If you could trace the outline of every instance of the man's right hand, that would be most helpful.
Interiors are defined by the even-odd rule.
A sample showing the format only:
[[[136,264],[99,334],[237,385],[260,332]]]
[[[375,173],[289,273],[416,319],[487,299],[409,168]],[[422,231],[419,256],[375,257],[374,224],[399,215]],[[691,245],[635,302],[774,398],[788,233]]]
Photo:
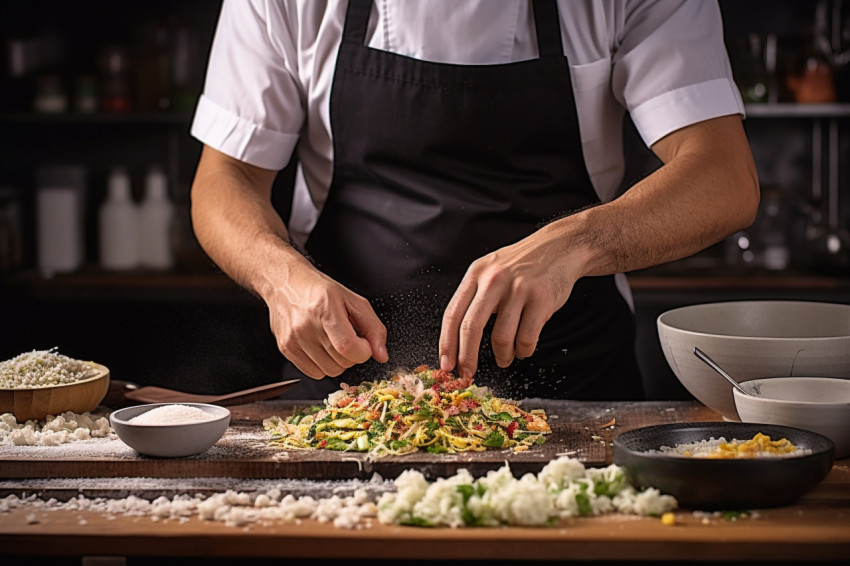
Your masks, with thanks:
[[[301,372],[315,379],[339,375],[346,369],[373,358],[380,363],[387,362],[386,329],[366,299],[352,292],[321,272],[290,244],[287,228],[271,203],[271,191],[277,172],[254,166],[204,146],[191,191],[193,225],[198,241],[213,261],[236,282],[264,300],[270,312],[270,324],[280,350]]]
[[[280,350],[302,373],[316,380],[327,376],[336,377],[348,368],[371,359],[384,364],[388,359],[386,348],[386,328],[365,298],[346,288],[309,265],[300,265],[289,270],[287,275],[276,281],[265,297],[270,312],[270,324]]]

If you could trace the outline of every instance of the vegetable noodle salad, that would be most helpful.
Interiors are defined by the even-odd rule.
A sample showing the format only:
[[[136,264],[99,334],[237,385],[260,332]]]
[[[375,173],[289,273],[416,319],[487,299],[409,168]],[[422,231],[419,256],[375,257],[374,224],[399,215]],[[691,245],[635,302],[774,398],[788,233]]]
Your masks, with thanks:
[[[358,386],[341,385],[341,389],[329,395],[323,405],[295,410],[292,416],[285,419],[275,415],[264,420],[264,429],[272,433],[272,444],[291,449],[323,449],[345,451],[367,452],[375,456],[401,455],[415,452],[421,448],[431,453],[450,453],[508,448],[518,452],[545,441],[544,435],[551,432],[544,410],[524,411],[516,402],[494,397],[487,387],[474,386],[471,378],[461,379],[448,372],[423,365],[411,371],[398,370],[389,380],[363,382]]]

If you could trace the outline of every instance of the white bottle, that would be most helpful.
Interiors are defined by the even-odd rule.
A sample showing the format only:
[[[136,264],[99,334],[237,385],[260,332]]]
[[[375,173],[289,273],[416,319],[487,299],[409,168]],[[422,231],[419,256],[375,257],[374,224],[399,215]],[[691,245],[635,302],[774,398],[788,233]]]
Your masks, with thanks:
[[[156,166],[152,166],[146,175],[144,196],[140,208],[140,251],[141,266],[154,269],[170,269],[174,263],[171,234],[174,214],[174,207],[168,195],[167,178],[162,169]]]
[[[139,227],[139,213],[138,206],[132,197],[130,177],[123,168],[114,168],[109,176],[107,197],[99,211],[100,262],[102,267],[109,270],[124,270],[136,268],[140,265]]]

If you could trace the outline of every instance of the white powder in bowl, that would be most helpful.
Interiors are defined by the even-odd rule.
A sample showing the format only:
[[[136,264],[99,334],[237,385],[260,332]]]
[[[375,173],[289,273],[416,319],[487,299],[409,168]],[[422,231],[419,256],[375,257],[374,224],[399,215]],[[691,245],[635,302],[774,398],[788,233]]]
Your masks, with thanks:
[[[140,414],[130,419],[128,422],[139,425],[172,425],[196,423],[214,420],[217,417],[195,406],[176,404],[160,406]]]

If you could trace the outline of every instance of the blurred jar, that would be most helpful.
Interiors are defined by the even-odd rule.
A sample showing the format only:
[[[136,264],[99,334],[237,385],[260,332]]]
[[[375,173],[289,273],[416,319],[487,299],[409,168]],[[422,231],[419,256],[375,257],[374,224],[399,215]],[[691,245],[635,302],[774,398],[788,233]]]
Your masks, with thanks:
[[[99,104],[97,81],[95,77],[91,75],[81,75],[76,78],[74,104],[75,110],[80,113],[93,113],[98,110]]]
[[[74,271],[83,264],[85,252],[84,239],[85,207],[87,188],[87,169],[81,165],[48,165],[39,167],[36,173],[37,241],[38,267],[43,277],[50,278],[56,274]]]
[[[63,79],[61,75],[55,73],[41,76],[37,78],[35,93],[33,101],[33,108],[36,113],[51,114],[64,113],[68,107],[68,98]]]
[[[127,49],[121,45],[108,45],[101,48],[99,60],[101,90],[101,108],[106,112],[126,112],[132,108],[132,99],[130,73],[130,61]]]
[[[760,263],[763,268],[770,270],[784,270],[789,266],[790,260],[789,244],[787,234],[790,219],[782,191],[776,187],[763,187],[759,214],[756,220],[757,238],[757,244],[761,254]]]
[[[164,23],[157,20],[151,20],[141,27],[139,44],[135,67],[136,97],[139,110],[150,111],[168,110],[171,105],[171,64],[169,59],[170,37],[169,29]]]
[[[101,267],[107,270],[125,270],[137,268],[140,262],[139,209],[133,197],[130,176],[122,166],[114,166],[110,172],[107,183],[107,194],[98,211],[99,231],[99,253]]]
[[[756,266],[757,258],[751,236],[747,231],[740,231],[725,239],[725,258],[727,266],[731,268],[751,268]]]
[[[810,54],[805,56],[801,64],[790,72],[786,78],[786,85],[792,94],[795,102],[800,103],[831,103],[836,101],[836,93],[833,67],[824,57],[818,54]]]
[[[202,84],[204,66],[197,63],[203,59],[200,40],[197,31],[184,22],[178,22],[174,24],[172,32],[170,61],[171,65],[171,99],[172,109],[179,112],[189,112],[195,109]]]
[[[772,78],[767,67],[763,39],[758,34],[752,33],[746,37],[745,43],[739,53],[735,66],[735,76],[744,102],[753,103],[766,103],[770,100]]]

